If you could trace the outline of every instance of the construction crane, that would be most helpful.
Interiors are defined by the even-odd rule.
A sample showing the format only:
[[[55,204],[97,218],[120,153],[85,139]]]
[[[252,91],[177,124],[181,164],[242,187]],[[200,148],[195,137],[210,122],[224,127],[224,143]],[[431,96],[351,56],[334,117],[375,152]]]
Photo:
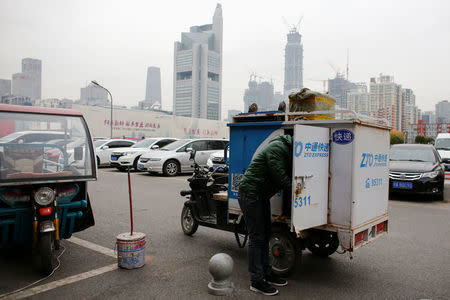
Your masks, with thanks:
[[[282,18],[283,22],[287,27],[290,32],[298,32],[300,27],[301,21],[303,20],[303,16],[301,16],[297,24],[296,25],[292,24],[289,24],[284,16]]]
[[[343,73],[341,73],[339,68],[338,68],[330,61],[328,61],[329,66],[333,69],[336,74],[336,78],[339,77],[341,77],[339,76]]]

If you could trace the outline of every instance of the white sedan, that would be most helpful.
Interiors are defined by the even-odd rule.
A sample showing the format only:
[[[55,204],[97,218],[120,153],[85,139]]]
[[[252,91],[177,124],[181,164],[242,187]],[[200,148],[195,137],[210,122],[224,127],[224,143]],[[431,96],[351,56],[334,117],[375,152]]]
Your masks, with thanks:
[[[110,156],[110,165],[116,168],[121,171],[125,171],[128,167],[138,170],[137,165],[139,159],[141,155],[151,150],[160,148],[170,144],[179,139],[173,138],[169,138],[160,137],[156,138],[149,138],[142,140],[138,142],[134,145],[128,148],[118,148],[113,151]]]
[[[211,139],[185,139],[183,140],[179,140],[165,147],[155,151],[148,152],[141,156],[137,165],[139,170],[146,171],[153,173],[162,173],[168,176],[175,176],[181,173],[193,171],[193,163],[189,158],[191,154],[186,151],[191,148],[196,150],[195,160],[200,165],[205,166],[209,157],[211,154],[220,150],[221,150],[222,152],[229,140]]]
[[[97,166],[110,165],[109,159],[112,152],[118,148],[131,147],[137,142],[131,140],[119,139],[103,139],[94,141],[94,145],[96,158],[97,162]]]

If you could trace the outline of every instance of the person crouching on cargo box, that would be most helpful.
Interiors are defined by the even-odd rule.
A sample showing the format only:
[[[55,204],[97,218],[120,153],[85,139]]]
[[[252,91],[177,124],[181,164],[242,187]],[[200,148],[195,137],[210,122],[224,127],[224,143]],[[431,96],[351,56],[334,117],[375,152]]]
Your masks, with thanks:
[[[282,286],[287,285],[287,281],[274,274],[269,263],[269,241],[271,233],[271,219],[270,198],[282,189],[284,193],[291,194],[292,179],[291,181],[292,167],[292,137],[289,135],[284,135],[275,138],[253,158],[240,183],[238,201],[243,214],[249,236],[248,257],[248,267],[251,281],[250,290],[261,293],[265,295],[274,295],[278,294],[278,290],[271,285]]]

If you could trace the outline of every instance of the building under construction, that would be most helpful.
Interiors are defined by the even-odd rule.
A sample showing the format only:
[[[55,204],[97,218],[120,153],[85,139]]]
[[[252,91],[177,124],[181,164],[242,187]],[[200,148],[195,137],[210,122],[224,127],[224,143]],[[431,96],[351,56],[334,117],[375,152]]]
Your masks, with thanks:
[[[301,36],[297,30],[297,27],[293,26],[292,27],[287,35],[287,43],[285,49],[285,65],[284,88],[284,94],[286,98],[290,93],[298,91],[303,88],[303,46],[301,42]]]

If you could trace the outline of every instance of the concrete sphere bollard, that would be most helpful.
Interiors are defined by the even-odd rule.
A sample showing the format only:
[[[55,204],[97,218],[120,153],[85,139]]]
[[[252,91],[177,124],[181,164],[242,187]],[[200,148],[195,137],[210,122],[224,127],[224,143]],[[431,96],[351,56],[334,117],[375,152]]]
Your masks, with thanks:
[[[234,284],[230,280],[233,271],[234,263],[232,258],[227,254],[223,253],[219,253],[214,255],[210,260],[209,265],[209,271],[213,278],[208,285],[208,293],[215,295],[228,295],[234,291]]]

